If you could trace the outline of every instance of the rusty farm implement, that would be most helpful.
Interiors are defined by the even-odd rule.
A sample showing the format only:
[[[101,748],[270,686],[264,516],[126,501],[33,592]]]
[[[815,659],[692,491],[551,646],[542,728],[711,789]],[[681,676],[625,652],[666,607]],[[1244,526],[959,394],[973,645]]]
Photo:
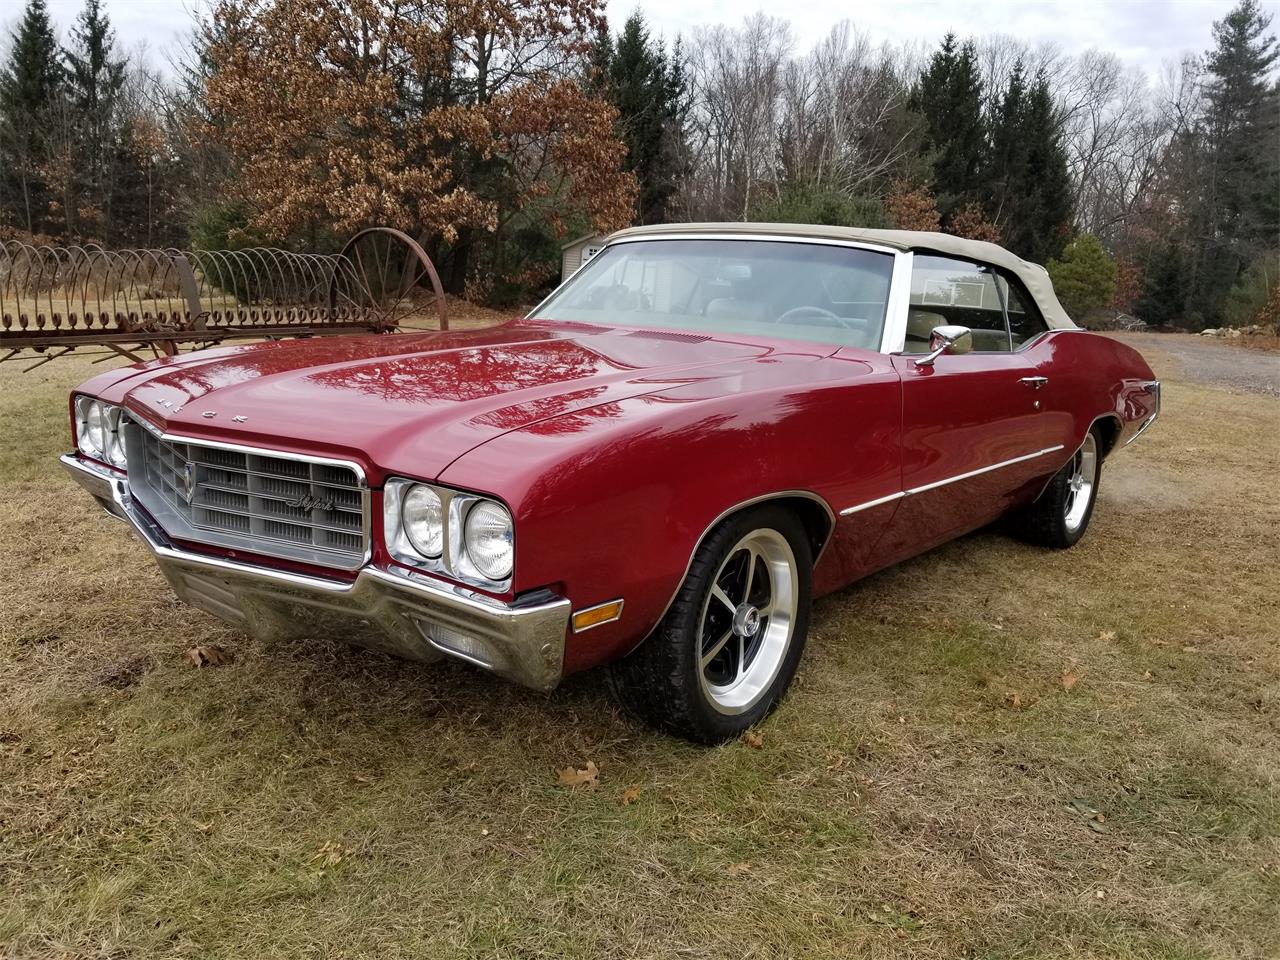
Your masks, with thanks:
[[[79,349],[94,348],[105,357],[120,355],[135,361],[238,340],[325,336],[354,333],[390,333],[405,329],[448,329],[446,303],[437,272],[423,248],[405,233],[387,228],[370,228],[355,235],[338,254],[307,254],[266,247],[211,251],[184,251],[173,249],[107,250],[97,246],[46,246],[0,241],[0,361],[31,359],[29,370]]]

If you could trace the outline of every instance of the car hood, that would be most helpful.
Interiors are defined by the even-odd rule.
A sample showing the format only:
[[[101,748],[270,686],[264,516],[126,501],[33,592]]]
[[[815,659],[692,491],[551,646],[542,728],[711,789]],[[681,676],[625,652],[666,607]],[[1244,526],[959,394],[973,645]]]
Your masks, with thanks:
[[[799,363],[831,354],[833,347],[717,338],[679,332],[626,330],[517,321],[486,330],[417,335],[337,337],[207,351],[120,372],[104,390],[87,383],[85,390],[126,406],[168,432],[191,437],[356,458],[376,484],[387,471],[432,479],[460,455],[493,437],[543,420],[654,391],[732,376],[735,390],[743,388],[743,365],[785,356]]]

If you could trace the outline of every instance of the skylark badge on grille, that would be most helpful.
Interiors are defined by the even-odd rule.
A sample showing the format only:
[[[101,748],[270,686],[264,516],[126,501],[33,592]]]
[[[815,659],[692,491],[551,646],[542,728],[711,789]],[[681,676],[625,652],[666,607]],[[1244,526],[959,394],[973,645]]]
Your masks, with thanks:
[[[295,499],[285,501],[286,505],[297,509],[308,510],[312,510],[318,508],[327,511],[333,511],[335,508],[335,504],[332,500],[328,500],[311,494],[307,494]]]

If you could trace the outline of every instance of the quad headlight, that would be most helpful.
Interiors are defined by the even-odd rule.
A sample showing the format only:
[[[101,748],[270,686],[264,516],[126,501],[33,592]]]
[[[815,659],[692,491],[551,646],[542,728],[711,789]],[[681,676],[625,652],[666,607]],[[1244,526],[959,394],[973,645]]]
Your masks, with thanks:
[[[445,516],[443,501],[438,493],[430,487],[421,484],[410,487],[404,498],[401,510],[401,517],[405,534],[413,548],[429,560],[439,558],[443,553]]]
[[[384,493],[384,532],[389,553],[400,562],[433,570],[460,581],[494,589],[506,589],[513,571],[514,555],[514,525],[510,511],[500,502],[476,495],[407,480],[395,479],[387,481]]]
[[[77,447],[85,455],[123,469],[127,465],[121,426],[121,407],[80,395],[75,401]]]
[[[484,576],[492,580],[504,580],[512,571],[514,551],[513,546],[514,534],[511,514],[505,507],[495,501],[483,500],[467,509],[464,527],[464,538],[467,554],[471,561]]]

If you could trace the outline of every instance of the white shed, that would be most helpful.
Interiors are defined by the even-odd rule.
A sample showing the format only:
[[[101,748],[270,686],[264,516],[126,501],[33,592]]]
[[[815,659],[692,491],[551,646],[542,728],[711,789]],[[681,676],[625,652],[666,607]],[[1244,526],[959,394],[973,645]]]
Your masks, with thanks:
[[[579,267],[593,256],[602,248],[605,238],[604,234],[590,233],[562,245],[562,271],[561,282],[567,280]]]

